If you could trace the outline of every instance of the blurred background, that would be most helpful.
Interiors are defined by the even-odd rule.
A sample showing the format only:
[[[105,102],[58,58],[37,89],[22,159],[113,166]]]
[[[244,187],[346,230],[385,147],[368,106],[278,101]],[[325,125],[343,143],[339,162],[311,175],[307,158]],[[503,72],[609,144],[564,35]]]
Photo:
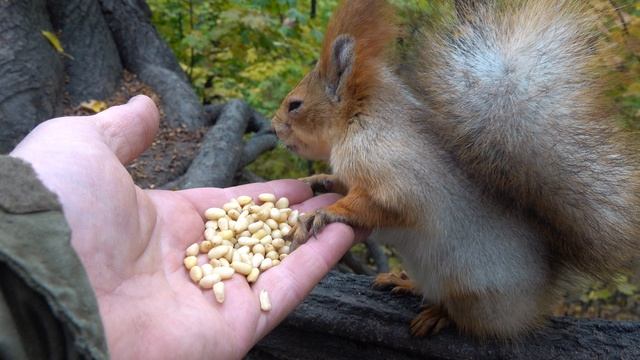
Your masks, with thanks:
[[[109,0],[28,0],[0,2],[0,152],[6,153],[29,131],[41,121],[60,115],[88,115],[122,102],[139,92],[151,96],[162,109],[161,129],[152,147],[127,168],[141,187],[175,189],[197,186],[228,186],[240,183],[283,178],[296,178],[329,171],[327,164],[303,160],[284,149],[269,132],[268,120],[286,95],[315,64],[328,20],[338,0],[135,0],[124,2]],[[635,135],[640,128],[640,0],[588,0],[589,7],[597,16],[597,22],[608,56],[605,64],[609,86],[608,95],[618,111],[620,125]],[[637,274],[622,274],[610,283],[591,283],[582,291],[566,294],[565,301],[556,307],[555,314],[616,319],[640,319],[640,301]],[[402,269],[401,261],[390,248],[368,243],[356,245],[339,266],[340,270],[363,274]],[[424,23],[434,23],[454,10],[450,1],[396,1],[401,20],[406,27],[405,42]]]

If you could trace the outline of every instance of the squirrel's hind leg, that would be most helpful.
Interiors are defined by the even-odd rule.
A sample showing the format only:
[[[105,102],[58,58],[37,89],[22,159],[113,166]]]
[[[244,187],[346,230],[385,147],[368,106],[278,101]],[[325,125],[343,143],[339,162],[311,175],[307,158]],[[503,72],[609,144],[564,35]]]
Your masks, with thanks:
[[[411,321],[410,328],[412,335],[422,337],[436,334],[441,330],[451,324],[449,317],[444,307],[440,305],[423,305],[421,312]],[[373,283],[373,288],[385,288],[392,287],[391,292],[397,294],[404,294],[422,296],[421,292],[416,286],[415,281],[414,283],[403,270],[400,274],[392,273],[382,273],[377,275]]]
[[[447,327],[451,324],[447,311],[442,305],[424,305],[421,311],[412,321],[410,325],[411,334],[418,337],[423,337],[437,334],[443,329]]]

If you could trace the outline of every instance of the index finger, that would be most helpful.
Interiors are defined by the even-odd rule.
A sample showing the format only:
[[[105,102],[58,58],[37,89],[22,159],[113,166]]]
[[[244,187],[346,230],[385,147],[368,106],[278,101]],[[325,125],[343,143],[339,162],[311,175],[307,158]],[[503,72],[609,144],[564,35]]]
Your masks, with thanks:
[[[257,341],[283,320],[307,295],[313,288],[335,265],[349,249],[354,241],[354,231],[347,225],[340,223],[334,223],[325,227],[317,237],[310,239],[285,258],[279,265],[262,274],[256,283],[252,287],[256,297],[262,289],[268,291],[272,304],[272,309],[267,313],[261,313],[257,328],[255,341]],[[340,197],[335,194],[325,194],[306,201],[302,207],[309,209],[317,208],[333,202]]]

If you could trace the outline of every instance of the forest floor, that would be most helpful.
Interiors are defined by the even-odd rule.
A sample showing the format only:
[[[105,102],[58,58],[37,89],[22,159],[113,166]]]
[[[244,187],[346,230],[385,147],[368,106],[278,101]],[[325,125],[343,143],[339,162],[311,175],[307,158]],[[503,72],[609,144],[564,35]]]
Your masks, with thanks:
[[[640,293],[638,289],[640,282],[640,276],[619,276],[616,280],[605,283],[593,282],[565,294],[562,300],[553,309],[553,314],[557,316],[568,316],[586,318],[599,318],[615,320],[640,320]],[[193,132],[182,129],[168,128],[161,120],[158,134],[150,147],[137,159],[126,166],[136,184],[142,188],[155,188],[162,185],[184,173],[197,153],[202,138],[206,129]],[[157,104],[161,104],[158,96],[149,88],[140,82],[134,75],[126,73],[121,87],[113,97],[104,101],[101,106],[108,107],[126,103],[133,95],[144,94],[152,98]],[[72,107],[67,104],[64,115],[91,115],[95,112],[84,106]],[[161,109],[161,119],[163,114]]]

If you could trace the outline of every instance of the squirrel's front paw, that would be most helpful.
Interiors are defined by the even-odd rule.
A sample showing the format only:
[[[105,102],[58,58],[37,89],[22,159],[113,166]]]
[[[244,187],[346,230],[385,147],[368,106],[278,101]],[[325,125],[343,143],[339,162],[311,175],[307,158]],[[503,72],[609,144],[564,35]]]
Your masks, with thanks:
[[[346,194],[346,188],[342,182],[334,175],[324,174],[318,174],[311,176],[298,179],[306,183],[307,183],[315,194],[322,193],[328,193],[333,192],[341,194]]]
[[[291,240],[291,249],[293,250],[307,241],[309,237],[313,236],[314,237],[327,225],[334,222],[346,222],[343,218],[326,211],[323,209],[319,209],[311,213],[300,215],[298,219],[298,223],[293,227],[289,234],[285,236],[285,240]]]
[[[308,184],[311,188],[314,193],[327,193],[332,192],[332,188],[334,187],[335,180],[335,176],[326,174],[318,174],[307,177],[297,179]]]

